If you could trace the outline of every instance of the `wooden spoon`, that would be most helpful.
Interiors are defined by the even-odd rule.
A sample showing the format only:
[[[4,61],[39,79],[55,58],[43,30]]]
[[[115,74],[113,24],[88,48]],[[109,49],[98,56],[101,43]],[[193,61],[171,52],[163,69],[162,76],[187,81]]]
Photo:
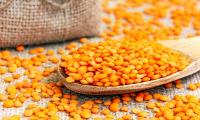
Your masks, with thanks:
[[[68,83],[63,80],[67,77],[62,68],[58,67],[58,72],[60,75],[66,88],[78,93],[92,95],[103,95],[120,94],[127,93],[144,90],[147,89],[162,85],[182,78],[192,74],[200,70],[200,37],[196,37],[192,38],[177,40],[169,40],[157,41],[160,43],[170,48],[177,50],[190,57],[191,58],[191,62],[188,67],[187,67],[183,70],[166,77],[155,80],[150,81],[146,82],[143,82],[135,84],[125,85],[114,87],[103,87],[88,85],[84,85],[76,83]]]

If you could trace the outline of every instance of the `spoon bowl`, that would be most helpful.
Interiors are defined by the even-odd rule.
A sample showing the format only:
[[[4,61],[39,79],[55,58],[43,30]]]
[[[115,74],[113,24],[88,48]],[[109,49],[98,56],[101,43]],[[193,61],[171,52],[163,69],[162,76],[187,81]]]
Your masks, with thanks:
[[[134,92],[152,88],[158,86],[177,80],[195,73],[200,70],[200,37],[195,37],[193,38],[184,39],[178,40],[169,40],[157,41],[160,43],[170,48],[177,50],[181,52],[190,58],[191,58],[191,62],[184,70],[180,71],[168,76],[158,79],[150,81],[138,83],[136,84],[124,85],[113,87],[104,87],[88,85],[84,85],[77,83],[67,83],[64,79],[68,76],[64,73],[64,69],[59,66],[58,67],[58,72],[60,76],[63,83],[68,89],[78,93],[90,95],[107,95],[120,94]]]

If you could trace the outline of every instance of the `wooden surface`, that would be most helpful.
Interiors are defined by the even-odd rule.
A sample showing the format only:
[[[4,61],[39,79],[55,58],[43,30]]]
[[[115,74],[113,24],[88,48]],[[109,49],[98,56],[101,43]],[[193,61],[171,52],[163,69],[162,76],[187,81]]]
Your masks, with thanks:
[[[83,94],[94,95],[105,95],[120,94],[133,92],[148,89],[165,84],[176,80],[187,76],[195,73],[200,70],[200,37],[193,37],[195,38],[190,38],[182,40],[170,40],[160,41],[158,42],[166,46],[179,51],[188,56],[192,59],[192,61],[189,66],[182,71],[176,73],[166,77],[155,80],[150,81],[146,82],[143,82],[135,84],[126,85],[114,87],[103,87],[87,85],[83,85],[76,83],[68,83],[64,80],[66,76],[61,68],[58,69],[60,75],[63,80],[63,82],[67,88],[75,92]]]

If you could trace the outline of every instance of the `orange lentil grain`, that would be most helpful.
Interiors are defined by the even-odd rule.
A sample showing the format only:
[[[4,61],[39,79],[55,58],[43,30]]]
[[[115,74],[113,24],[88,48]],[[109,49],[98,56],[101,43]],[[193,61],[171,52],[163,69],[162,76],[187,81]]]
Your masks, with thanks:
[[[125,120],[131,120],[132,119],[131,115],[123,115],[122,119]]]
[[[105,115],[106,115],[110,114],[110,110],[106,109],[104,109],[100,112]]]
[[[11,77],[7,77],[3,79],[5,80],[4,81],[9,83],[13,81],[13,78]]]
[[[14,102],[14,106],[17,107],[21,107],[22,105],[21,101],[17,100],[15,101]]]
[[[20,78],[20,74],[14,74],[12,75],[13,79],[19,79]]]
[[[81,38],[79,41],[82,43],[87,43],[88,41],[88,39],[86,38]]]
[[[128,112],[128,107],[126,106],[122,106],[120,109],[120,111],[124,112]]]
[[[110,111],[115,112],[119,111],[119,103],[111,103],[111,105],[109,107]]]
[[[85,109],[81,112],[80,116],[81,114],[81,117],[87,119],[91,117],[91,111],[87,109]]]
[[[2,101],[6,100],[7,96],[6,98],[6,95],[0,93],[0,101]]]
[[[188,89],[191,90],[196,90],[197,88],[197,86],[196,85],[191,83],[191,84],[188,85]]]
[[[13,100],[7,100],[3,101],[3,106],[7,108],[10,108],[14,106],[14,104]]]
[[[176,88],[181,89],[184,87],[183,84],[179,83],[177,85],[176,83]]]
[[[16,45],[16,50],[20,52],[25,50],[25,47],[22,45],[18,45],[17,47]]]
[[[164,87],[167,88],[172,88],[173,87],[173,83],[170,82],[170,83],[165,84]]]
[[[24,115],[25,117],[29,117],[32,116],[33,112],[33,110],[29,109],[28,109],[24,111]]]

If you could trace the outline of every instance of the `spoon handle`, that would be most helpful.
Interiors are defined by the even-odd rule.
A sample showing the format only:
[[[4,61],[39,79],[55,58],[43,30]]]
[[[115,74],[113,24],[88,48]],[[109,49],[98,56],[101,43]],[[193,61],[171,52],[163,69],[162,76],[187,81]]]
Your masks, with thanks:
[[[194,37],[192,38],[188,38],[176,40],[169,40],[157,41],[162,44],[163,44],[163,45],[168,47],[179,51],[189,56],[194,60],[199,60],[200,58],[200,37]]]

